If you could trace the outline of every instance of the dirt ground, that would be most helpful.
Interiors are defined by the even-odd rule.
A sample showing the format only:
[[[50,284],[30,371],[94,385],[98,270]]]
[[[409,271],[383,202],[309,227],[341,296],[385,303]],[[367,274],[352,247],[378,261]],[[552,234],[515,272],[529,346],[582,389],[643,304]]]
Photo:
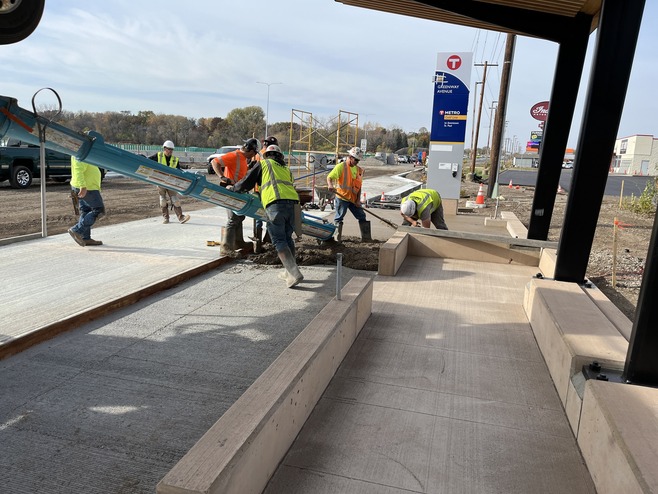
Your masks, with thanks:
[[[653,215],[640,215],[618,209],[618,199],[606,198],[602,206],[588,267],[587,276],[632,320],[634,315],[653,223]],[[103,193],[107,213],[97,225],[107,225],[159,216],[160,210],[155,186],[132,179],[112,177],[104,182]],[[28,190],[12,190],[6,182],[0,184],[0,239],[41,232],[41,194],[38,181]],[[383,242],[361,243],[358,238],[344,237],[342,243],[319,245],[315,239],[304,239],[298,244],[297,257],[300,265],[335,264],[337,252],[343,253],[343,265],[348,268],[377,271],[379,248]],[[48,182],[46,192],[48,235],[65,233],[76,221],[70,198],[69,183]],[[509,188],[505,186],[500,189],[499,211],[512,211],[527,226],[532,204],[533,188]],[[392,174],[410,170],[411,165],[384,166],[370,159],[364,163],[367,177]],[[548,240],[558,240],[567,196],[562,194],[557,197]],[[616,285],[612,286],[613,248],[613,224],[615,217],[626,227],[618,230],[618,242],[616,260]],[[265,253],[250,255],[250,259],[261,264],[279,264],[275,251],[266,245]],[[466,200],[476,200],[478,184],[463,182],[460,207],[465,206]],[[186,213],[210,207],[209,203],[183,196],[183,209]],[[496,202],[488,199],[486,208],[474,210],[471,214],[493,216]],[[419,179],[419,170],[407,177]],[[214,180],[216,176],[209,176],[209,180]]]

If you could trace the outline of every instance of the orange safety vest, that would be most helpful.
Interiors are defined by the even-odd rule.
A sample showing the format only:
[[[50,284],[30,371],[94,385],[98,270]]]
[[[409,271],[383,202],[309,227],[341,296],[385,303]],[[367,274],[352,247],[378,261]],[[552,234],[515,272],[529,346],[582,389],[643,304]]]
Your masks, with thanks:
[[[358,201],[362,184],[364,170],[357,165],[356,168],[357,170],[356,177],[352,177],[351,168],[346,162],[343,162],[343,172],[339,183],[337,184],[336,193],[341,199],[354,203]]]
[[[241,151],[237,150],[223,155],[214,159],[214,162],[224,167],[223,175],[234,183],[238,182],[240,180],[246,175],[248,166],[247,159]]]

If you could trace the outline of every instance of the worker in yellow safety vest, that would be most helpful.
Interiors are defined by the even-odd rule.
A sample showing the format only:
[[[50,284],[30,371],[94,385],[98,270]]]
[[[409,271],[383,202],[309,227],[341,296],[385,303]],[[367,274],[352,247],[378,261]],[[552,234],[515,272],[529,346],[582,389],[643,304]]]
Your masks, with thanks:
[[[295,229],[296,217],[301,221],[301,211],[299,197],[294,185],[294,179],[291,171],[287,166],[282,152],[279,146],[271,145],[266,148],[263,160],[249,170],[246,176],[234,186],[233,190],[237,192],[248,192],[258,185],[260,189],[261,202],[267,215],[267,229],[279,257],[285,269],[280,277],[285,280],[288,288],[292,288],[304,279],[297,265],[295,258],[295,245],[292,236]]]
[[[410,225],[429,228],[432,223],[437,229],[448,230],[447,226],[444,219],[444,214],[442,202],[440,194],[436,190],[430,189],[420,189],[413,192],[403,199],[400,206],[401,214],[403,217],[403,225]]]
[[[172,206],[180,223],[185,223],[190,219],[190,215],[184,214],[182,208],[180,194],[176,191],[158,185],[159,203],[161,208],[163,219],[163,224],[169,224],[169,207]],[[169,167],[180,169],[180,164],[179,159],[173,155],[174,147],[174,143],[170,140],[163,142],[163,150],[148,157],[152,160]]]

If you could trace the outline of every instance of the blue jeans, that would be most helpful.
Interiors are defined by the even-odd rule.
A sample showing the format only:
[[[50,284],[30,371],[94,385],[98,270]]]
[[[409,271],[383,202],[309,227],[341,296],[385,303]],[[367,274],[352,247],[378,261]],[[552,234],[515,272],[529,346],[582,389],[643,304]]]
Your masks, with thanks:
[[[294,209],[295,201],[289,200],[282,200],[269,204],[266,208],[267,220],[266,227],[275,248],[279,253],[288,247],[294,256],[295,253],[295,245],[292,237],[294,230]]]
[[[362,208],[358,207],[354,204],[336,197],[335,200],[335,215],[334,222],[338,223],[342,222],[348,210],[351,211],[354,216],[358,221],[360,223],[367,221],[365,213]]]
[[[105,211],[103,200],[99,190],[88,190],[84,198],[79,199],[80,216],[77,224],[70,229],[80,234],[85,241],[91,239],[91,228],[99,216],[103,215]],[[73,187],[73,189],[76,193],[79,193],[79,189]]]

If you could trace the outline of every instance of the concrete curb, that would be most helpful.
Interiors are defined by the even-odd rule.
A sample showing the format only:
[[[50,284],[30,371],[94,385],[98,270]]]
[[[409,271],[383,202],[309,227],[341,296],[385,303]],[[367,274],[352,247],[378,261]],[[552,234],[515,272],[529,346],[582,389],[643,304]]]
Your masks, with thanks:
[[[167,474],[156,487],[159,494],[205,493],[261,493],[316,405],[371,313],[372,309],[373,279],[368,277],[354,277],[343,287],[341,300],[333,299],[270,366]]]

